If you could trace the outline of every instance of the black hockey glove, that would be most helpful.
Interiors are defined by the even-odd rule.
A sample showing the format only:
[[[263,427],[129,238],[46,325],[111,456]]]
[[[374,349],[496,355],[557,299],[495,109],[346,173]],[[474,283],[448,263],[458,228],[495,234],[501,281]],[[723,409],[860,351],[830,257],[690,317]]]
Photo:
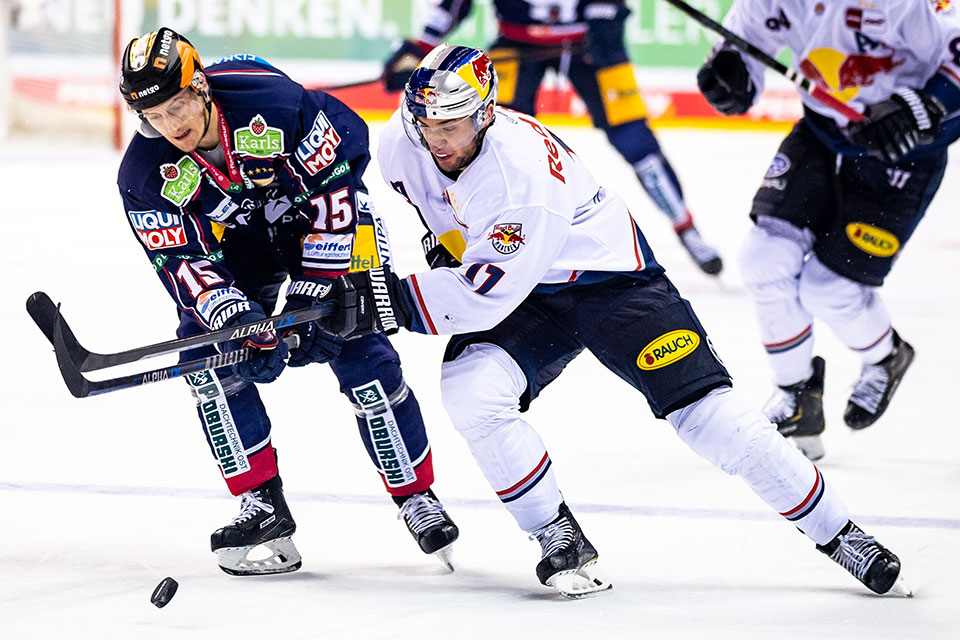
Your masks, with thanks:
[[[382,77],[383,84],[388,92],[395,92],[403,90],[412,73],[429,50],[424,48],[423,44],[405,39],[398,49],[385,62]]]
[[[425,257],[430,269],[441,268],[456,268],[462,265],[438,240],[432,232],[429,231],[422,237],[421,242]]]
[[[328,295],[336,301],[337,309],[335,315],[323,323],[333,332],[346,339],[382,332],[389,334],[397,332],[400,327],[409,328],[413,302],[406,288],[397,276],[390,271],[389,267],[379,267],[367,271],[350,273],[339,277]]]
[[[624,0],[599,0],[592,2],[588,2],[583,9],[583,16],[587,23],[588,29],[586,39],[586,61],[590,64],[601,69],[628,61],[624,38],[624,29],[625,21],[630,12],[625,5]]]
[[[283,333],[284,337],[296,332],[299,337],[299,346],[290,353],[288,364],[293,367],[299,367],[314,363],[325,363],[338,356],[342,348],[343,339],[326,331],[318,321],[294,326]],[[332,289],[333,281],[329,279],[309,276],[300,276],[291,282],[286,292],[286,303],[283,309],[284,313],[306,308],[314,305]]]
[[[902,88],[885,101],[869,105],[864,112],[864,121],[850,123],[845,130],[853,143],[867,151],[869,155],[889,163],[895,163],[918,146],[932,143],[939,132],[946,110],[938,98],[921,90]]]
[[[748,70],[739,53],[728,49],[721,49],[698,70],[697,81],[700,91],[713,108],[724,115],[735,115],[745,113],[752,105],[756,92],[756,88],[751,79]]]
[[[268,383],[277,379],[286,365],[285,359],[289,356],[289,349],[273,330],[248,336],[224,343],[223,350],[227,352],[249,347],[254,349],[254,355],[249,359],[232,366],[234,370],[244,380],[255,383]],[[248,323],[266,319],[262,306],[256,302],[248,301],[249,309],[236,312],[223,322],[223,327]]]

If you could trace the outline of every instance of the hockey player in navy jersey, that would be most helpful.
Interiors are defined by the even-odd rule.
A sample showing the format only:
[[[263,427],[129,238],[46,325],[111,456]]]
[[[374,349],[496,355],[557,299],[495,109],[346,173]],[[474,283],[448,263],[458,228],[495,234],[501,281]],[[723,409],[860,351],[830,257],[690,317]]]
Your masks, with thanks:
[[[862,363],[843,418],[851,429],[864,429],[882,417],[914,357],[914,348],[895,331],[879,289],[926,211],[944,176],[948,145],[960,135],[960,37],[960,18],[951,4],[925,0],[893,0],[882,3],[811,3],[804,0],[737,0],[724,20],[726,27],[771,54],[790,47],[802,74],[866,117],[855,123],[804,93],[804,115],[781,144],[754,199],[750,216],[755,223],[742,246],[740,265],[744,282],[754,301],[763,342],[778,387],[766,408],[767,416],[814,461],[824,455],[824,359],[814,356],[814,317],[824,321]],[[764,66],[723,43],[716,48],[697,76],[702,92],[718,111],[728,115],[745,112],[762,92]]]
[[[180,338],[260,319],[274,312],[281,286],[289,277],[284,312],[304,307],[355,263],[373,266],[389,262],[388,238],[361,179],[369,160],[367,126],[354,112],[324,92],[307,90],[267,63],[251,55],[233,56],[204,69],[193,45],[171,29],[163,28],[130,41],[123,55],[120,90],[130,109],[141,117],[141,130],[130,143],[119,171],[118,183],[129,224],[178,310]],[[402,518],[425,553],[437,553],[449,565],[448,551],[459,532],[430,488],[433,481],[432,455],[417,401],[403,379],[398,355],[383,335],[345,343],[309,324],[295,326],[285,334],[263,333],[222,345],[225,349],[255,348],[256,356],[235,366],[188,375],[204,432],[230,491],[241,498],[241,514],[210,537],[221,568],[230,574],[265,574],[295,571],[302,563],[291,538],[296,526],[285,501],[271,437],[271,424],[254,383],[273,382],[286,366],[329,363],[356,414],[362,440]],[[299,398],[304,420],[322,429],[327,395]],[[213,346],[182,353],[183,361],[213,355]],[[273,555],[255,560],[249,551],[262,543]],[[300,345],[290,350],[285,339],[296,333]]]
[[[407,85],[403,106],[384,127],[377,158],[385,180],[417,209],[420,218],[439,242],[427,255],[433,270],[400,279],[386,267],[340,276],[325,299],[335,298],[339,310],[328,325],[346,339],[405,328],[423,334],[450,334],[440,378],[444,405],[494,491],[522,528],[541,543],[538,580],[573,598],[608,589],[610,584],[597,568],[598,555],[564,501],[545,444],[521,413],[586,348],[614,373],[643,394],[656,417],[667,420],[688,446],[727,473],[741,477],[757,496],[815,542],[817,546],[874,592],[910,593],[900,579],[900,560],[850,521],[846,506],[813,464],[776,432],[775,426],[731,388],[731,379],[693,310],[667,278],[621,197],[598,184],[575,153],[533,117],[497,107],[497,76],[491,60],[480,50],[441,44],[420,63]]]
[[[701,269],[708,274],[718,274],[722,268],[722,261],[717,252],[702,239],[687,208],[679,181],[646,121],[646,111],[625,46],[624,25],[629,12],[623,0],[558,0],[547,3],[524,0],[494,0],[499,26],[499,37],[488,49],[500,75],[500,105],[535,116],[537,91],[547,70],[552,69],[568,76],[589,111],[594,125],[605,132],[610,142],[633,168],[641,184],[656,205],[669,219],[682,244]],[[440,0],[429,13],[419,40],[405,40],[385,64],[383,79],[388,91],[400,91],[423,56],[468,16],[473,5],[472,0]]]

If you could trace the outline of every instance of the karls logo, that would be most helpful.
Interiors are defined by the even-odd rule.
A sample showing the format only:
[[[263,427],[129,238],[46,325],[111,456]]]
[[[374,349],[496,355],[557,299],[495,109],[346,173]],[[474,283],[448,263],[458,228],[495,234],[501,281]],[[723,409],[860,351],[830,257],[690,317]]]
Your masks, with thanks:
[[[296,150],[297,158],[310,175],[314,175],[329,166],[336,159],[336,149],[342,140],[324,112],[320,110],[311,129],[301,141]]]
[[[637,360],[637,366],[643,370],[655,370],[671,364],[685,357],[694,351],[700,345],[700,336],[694,332],[689,330],[675,330],[660,336],[648,344],[640,353]]]
[[[870,255],[878,257],[889,257],[895,254],[899,248],[899,239],[891,233],[880,228],[860,222],[855,222],[847,225],[845,229],[848,239],[859,249]]]
[[[267,158],[279,155],[283,152],[283,133],[282,129],[268,126],[261,114],[257,114],[252,118],[248,127],[238,129],[234,131],[235,149],[239,153],[258,158]]]
[[[201,174],[199,165],[189,156],[184,156],[175,164],[163,164],[159,169],[164,182],[161,192],[161,196],[181,208],[196,192],[201,184],[200,179]]]
[[[132,226],[144,245],[151,250],[156,250],[186,245],[185,229],[180,215],[161,211],[151,210],[149,211],[129,211],[128,216]]]

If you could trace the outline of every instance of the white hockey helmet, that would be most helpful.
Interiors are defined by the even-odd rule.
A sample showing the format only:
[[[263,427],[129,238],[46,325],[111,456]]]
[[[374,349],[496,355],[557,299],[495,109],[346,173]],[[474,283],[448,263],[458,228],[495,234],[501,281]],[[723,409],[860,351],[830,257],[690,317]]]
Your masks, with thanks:
[[[420,63],[414,71],[406,85],[402,113],[405,130],[410,138],[428,148],[421,131],[421,124],[417,117],[444,120],[458,120],[469,117],[473,119],[473,132],[480,132],[487,123],[487,106],[496,104],[498,85],[497,74],[489,57],[480,49],[463,46],[454,46],[444,43],[433,49]]]

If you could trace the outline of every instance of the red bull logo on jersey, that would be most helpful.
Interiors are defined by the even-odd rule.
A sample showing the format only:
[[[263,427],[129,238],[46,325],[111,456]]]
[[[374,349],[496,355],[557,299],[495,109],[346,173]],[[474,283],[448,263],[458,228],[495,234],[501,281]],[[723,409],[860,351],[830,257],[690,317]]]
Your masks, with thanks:
[[[637,366],[643,370],[655,370],[669,365],[685,357],[697,349],[701,341],[698,334],[689,330],[675,330],[660,336],[651,342],[642,350],[637,359]]]
[[[505,254],[511,254],[517,251],[525,242],[524,236],[521,234],[522,228],[522,224],[499,224],[494,226],[492,231],[488,236],[488,240],[490,240],[494,249],[500,253]]]
[[[180,215],[161,211],[151,210],[149,211],[129,211],[128,216],[135,231],[144,245],[151,250],[157,250],[187,245],[184,226]]]
[[[951,0],[931,0],[935,13],[945,15],[952,15],[954,12],[954,8],[952,4]]]
[[[822,89],[844,102],[851,100],[859,91],[860,87],[871,86],[879,74],[889,73],[904,63],[905,60],[894,61],[895,51],[879,43],[877,49],[885,55],[853,54],[846,54],[827,48],[813,50],[799,64],[800,71]]]
[[[859,249],[870,255],[884,258],[892,256],[899,250],[900,243],[898,238],[893,234],[883,229],[862,222],[855,222],[847,225],[845,229],[848,239]]]

